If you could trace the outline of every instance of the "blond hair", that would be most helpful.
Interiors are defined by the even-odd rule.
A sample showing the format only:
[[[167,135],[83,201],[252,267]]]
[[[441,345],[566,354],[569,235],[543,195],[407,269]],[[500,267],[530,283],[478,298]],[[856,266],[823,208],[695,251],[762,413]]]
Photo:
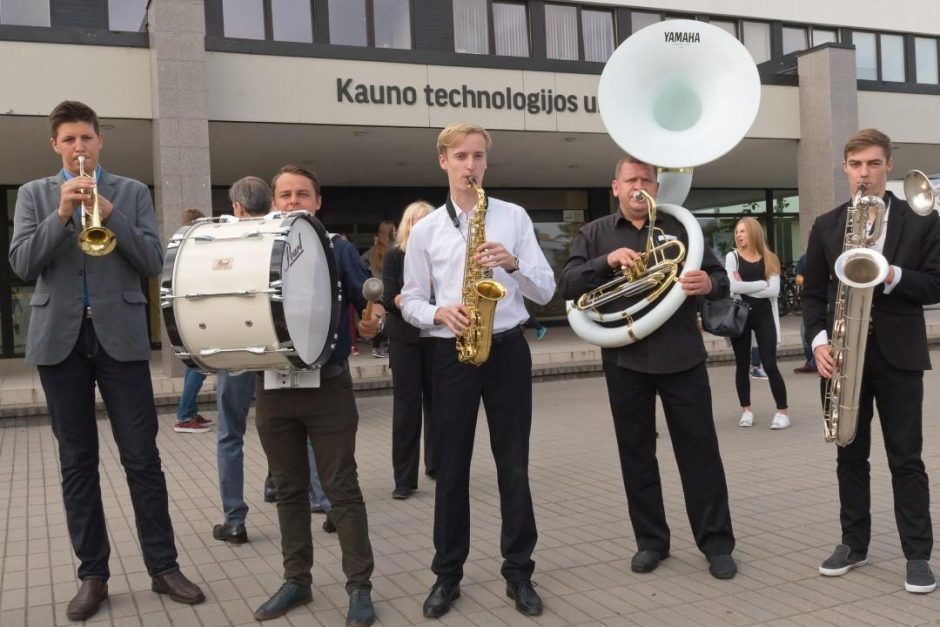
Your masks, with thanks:
[[[735,231],[738,225],[743,225],[747,235],[749,247],[759,254],[764,261],[765,274],[763,278],[768,279],[773,275],[780,275],[781,269],[780,263],[778,258],[769,248],[764,231],[759,222],[754,217],[743,217],[736,224]]]
[[[396,243],[402,251],[406,251],[407,243],[413,226],[421,219],[425,217],[433,211],[434,207],[429,202],[422,200],[410,203],[405,209],[400,223],[398,227],[396,238]]]
[[[468,136],[472,134],[480,134],[484,138],[487,151],[491,150],[492,144],[492,139],[488,132],[481,126],[472,123],[464,122],[457,122],[448,125],[440,133],[437,140],[437,150],[440,155],[445,154],[447,149],[456,145],[461,142]]]

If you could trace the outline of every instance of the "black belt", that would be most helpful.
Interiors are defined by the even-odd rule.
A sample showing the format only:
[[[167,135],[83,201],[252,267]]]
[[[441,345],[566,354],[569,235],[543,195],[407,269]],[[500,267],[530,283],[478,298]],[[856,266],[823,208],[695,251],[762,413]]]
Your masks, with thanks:
[[[321,366],[320,373],[321,380],[329,380],[338,377],[346,372],[348,363],[344,361],[341,363],[332,363]]]
[[[523,333],[523,329],[522,324],[511,329],[501,332],[493,334],[492,339],[492,344],[497,344],[511,339]]]

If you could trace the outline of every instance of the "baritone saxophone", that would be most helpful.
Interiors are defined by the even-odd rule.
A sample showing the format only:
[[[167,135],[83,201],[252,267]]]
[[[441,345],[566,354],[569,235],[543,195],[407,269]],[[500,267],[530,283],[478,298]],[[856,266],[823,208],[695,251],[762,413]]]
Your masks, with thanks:
[[[485,228],[485,220],[487,205],[485,193],[473,177],[469,177],[469,183],[477,195],[476,209],[473,216],[468,222],[467,246],[462,291],[462,302],[468,311],[469,323],[464,333],[456,339],[459,362],[480,366],[488,359],[491,348],[496,306],[500,300],[507,295],[507,289],[493,278],[493,270],[482,267],[474,258],[475,252],[486,241]]]

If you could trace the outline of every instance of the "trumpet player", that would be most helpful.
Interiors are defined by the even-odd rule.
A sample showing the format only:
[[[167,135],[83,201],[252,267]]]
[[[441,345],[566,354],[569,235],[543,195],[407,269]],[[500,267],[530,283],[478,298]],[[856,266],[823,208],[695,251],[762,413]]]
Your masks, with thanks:
[[[666,521],[658,462],[656,456],[655,398],[660,395],[678,465],[687,509],[696,544],[708,560],[711,576],[730,580],[738,570],[731,554],[735,544],[729,511],[727,489],[712,413],[712,399],[705,365],[707,354],[697,325],[694,299],[687,298],[673,315],[648,337],[623,347],[602,349],[602,360],[613,417],[630,517],[638,549],[631,561],[631,570],[640,573],[652,572],[670,553],[670,531]],[[619,211],[589,223],[577,234],[560,280],[564,299],[574,299],[612,279],[619,268],[635,266],[645,249],[650,227],[647,205],[639,191],[655,197],[658,189],[656,168],[626,155],[616,164],[612,190],[619,203]],[[720,298],[728,295],[729,281],[722,265],[706,246],[700,270],[690,271],[680,278],[682,290],[688,296]],[[678,219],[660,215],[652,235],[657,246],[675,238],[687,241],[687,236]]]
[[[96,113],[82,102],[64,101],[49,116],[52,149],[62,160],[59,174],[27,183],[18,192],[9,258],[13,271],[25,281],[35,281],[25,362],[37,365],[58,447],[67,527],[78,562],[79,591],[65,609],[69,620],[84,620],[94,615],[108,595],[110,550],[101,495],[94,387],[99,388],[127,478],[142,554],[154,591],[181,603],[194,604],[204,601],[204,593],[180,572],[168,504],[166,484],[156,443],[158,426],[149,367],[150,346],[146,315],[147,300],[141,290],[142,278],[156,276],[162,269],[162,248],[158,235],[155,212],[148,189],[142,183],[104,171],[99,162],[103,142]],[[99,256],[84,255],[78,244],[78,235],[93,206],[117,242],[113,252]]]
[[[929,565],[933,541],[929,503],[928,479],[922,459],[922,423],[923,371],[931,368],[922,305],[940,301],[940,222],[935,212],[918,216],[905,201],[886,191],[887,176],[892,167],[890,138],[876,129],[861,129],[845,143],[843,166],[852,195],[861,188],[864,199],[854,201],[857,206],[878,204],[867,199],[883,200],[883,216],[874,211],[856,218],[865,221],[865,232],[878,232],[877,219],[882,221],[880,233],[868,247],[883,255],[889,264],[886,279],[873,290],[863,365],[857,372],[843,372],[844,376],[861,378],[855,439],[837,450],[837,473],[840,503],[841,542],[818,569],[823,576],[841,576],[866,563],[871,534],[870,491],[870,438],[873,404],[877,404],[894,494],[894,509],[903,552],[907,560],[906,591],[927,594],[937,587]],[[829,343],[837,292],[835,262],[849,242],[846,225],[850,202],[817,217],[808,242],[804,283],[804,321],[823,386],[836,370]]]
[[[476,424],[481,397],[484,404],[498,479],[502,525],[500,545],[507,595],[514,600],[517,611],[530,616],[542,613],[542,601],[530,582],[535,567],[531,555],[538,539],[528,478],[528,459],[532,409],[531,356],[520,326],[529,318],[522,296],[541,304],[547,303],[555,291],[554,275],[536,240],[533,223],[522,207],[493,198],[483,199],[482,187],[491,140],[486,130],[474,124],[454,123],[442,130],[437,142],[439,165],[447,173],[449,192],[447,202],[415,225],[411,233],[405,258],[401,310],[406,321],[421,330],[432,345],[434,450],[437,473],[433,540],[435,548],[432,569],[437,578],[422,608],[426,618],[442,617],[460,595],[459,585],[470,546],[469,480]],[[478,366],[458,358],[459,337],[468,343],[475,335],[467,330],[473,322],[463,296],[477,274],[489,274],[506,289],[486,329],[475,327],[492,344],[488,359]],[[477,228],[485,220],[485,232]]]

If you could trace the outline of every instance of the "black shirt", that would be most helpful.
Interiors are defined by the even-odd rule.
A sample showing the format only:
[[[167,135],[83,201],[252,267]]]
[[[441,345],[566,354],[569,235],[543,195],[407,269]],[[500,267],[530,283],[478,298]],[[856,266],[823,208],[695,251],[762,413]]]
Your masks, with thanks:
[[[602,349],[602,359],[606,362],[615,362],[618,366],[645,373],[664,374],[687,370],[703,362],[708,357],[696,321],[696,298],[687,298],[677,311],[659,328],[641,341],[618,348]],[[613,278],[617,272],[607,264],[607,255],[616,249],[625,247],[641,253],[646,249],[648,224],[639,230],[618,211],[613,214],[593,221],[582,228],[573,242],[570,255],[561,273],[561,291],[565,299],[576,299],[582,294],[603,284]],[[706,245],[701,268],[708,273],[712,282],[712,290],[707,298],[713,299],[727,297],[729,282],[723,267]],[[688,245],[688,237],[682,224],[670,215],[658,213],[653,244],[658,245],[674,237]],[[622,302],[613,309],[623,309]]]

